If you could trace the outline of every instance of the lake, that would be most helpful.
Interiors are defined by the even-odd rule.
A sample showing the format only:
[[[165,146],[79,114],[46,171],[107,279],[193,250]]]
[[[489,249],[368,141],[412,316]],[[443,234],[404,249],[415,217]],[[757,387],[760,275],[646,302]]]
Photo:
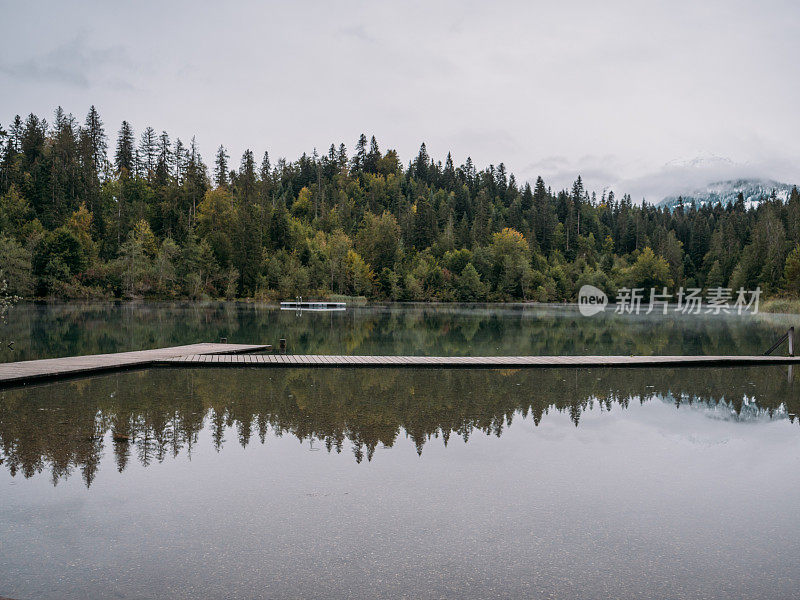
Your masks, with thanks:
[[[772,366],[735,368],[463,370],[411,369],[155,369],[124,372],[0,391],[0,597],[41,598],[795,598],[800,580],[800,369]],[[581,316],[571,307],[388,306],[298,315],[250,305],[23,305],[6,329],[18,340],[13,360],[171,345],[228,337],[231,342],[274,342],[285,336],[292,351],[377,354],[761,353],[795,318],[786,316],[727,317]]]
[[[575,306],[499,305],[476,306],[415,304],[350,307],[344,312],[309,312],[281,311],[277,307],[240,303],[174,304],[94,303],[44,304],[25,303],[13,308],[6,327],[0,327],[0,340],[15,341],[14,351],[0,345],[0,362],[158,348],[227,338],[230,343],[277,344],[280,338],[287,339],[290,353],[424,355],[713,354],[762,354],[789,326],[800,325],[798,315],[751,314],[743,315],[683,314],[617,315],[610,312],[588,317],[581,316]]]

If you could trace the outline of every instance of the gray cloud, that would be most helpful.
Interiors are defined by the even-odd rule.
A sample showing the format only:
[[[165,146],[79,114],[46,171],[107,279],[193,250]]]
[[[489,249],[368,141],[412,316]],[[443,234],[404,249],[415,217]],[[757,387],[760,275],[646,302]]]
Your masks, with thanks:
[[[363,25],[359,24],[358,25],[348,26],[340,28],[340,33],[347,37],[353,38],[359,41],[372,44],[377,41],[367,30]]]
[[[727,157],[712,155],[699,155],[687,159],[671,161],[658,169],[639,176],[615,182],[611,187],[622,193],[629,193],[635,201],[646,199],[653,204],[668,196],[683,195],[705,188],[709,183],[744,178],[782,179],[788,183],[796,183],[791,177],[783,178],[780,172],[775,169],[775,163],[771,161],[755,163],[737,163]]]
[[[579,175],[587,189],[596,191],[599,195],[604,189],[609,189],[610,183],[617,179],[620,167],[618,159],[613,156],[584,155],[576,158],[571,158],[564,156],[546,156],[526,166],[520,173],[523,180],[533,181],[538,175],[544,179],[546,185],[554,190],[569,189]]]
[[[375,134],[382,148],[395,147],[406,164],[424,140],[436,161],[451,151],[457,164],[469,157],[480,167],[501,162],[522,181],[541,175],[554,190],[569,186],[580,173],[589,189],[606,189],[656,200],[711,178],[751,175],[800,182],[800,126],[796,103],[800,90],[795,62],[800,53],[800,4],[781,0],[717,0],[650,3],[622,0],[533,3],[520,0],[375,3],[358,0],[300,3],[233,0],[223,6],[210,0],[141,0],[134,4],[88,0],[85,11],[55,0],[34,3],[12,3],[3,9],[7,22],[0,59],[0,123],[17,113],[49,114],[58,104],[78,115],[95,103],[112,133],[125,118],[139,131],[149,124],[185,140],[194,135],[208,154],[223,143],[236,158],[246,149],[288,157],[343,141],[351,149],[360,133]],[[729,165],[690,166],[674,159],[698,157],[728,157]]]
[[[85,38],[81,35],[61,44],[49,51],[17,62],[0,62],[0,72],[20,81],[45,82],[50,84],[57,83],[84,88],[88,88],[93,83],[102,80],[119,89],[130,89],[134,87],[128,82],[119,78],[106,78],[104,74],[107,70],[131,66],[131,61],[126,50],[121,46],[112,46],[104,48],[90,48],[86,43]]]

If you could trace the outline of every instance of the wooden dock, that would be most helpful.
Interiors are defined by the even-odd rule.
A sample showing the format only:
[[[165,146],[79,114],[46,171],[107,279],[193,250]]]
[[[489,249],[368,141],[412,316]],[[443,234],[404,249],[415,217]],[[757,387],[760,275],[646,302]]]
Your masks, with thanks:
[[[760,356],[602,356],[595,355],[581,356],[478,356],[474,357],[454,356],[388,356],[366,355],[361,356],[339,355],[252,354],[248,355],[198,355],[180,356],[162,360],[156,364],[167,366],[229,367],[352,368],[537,368],[570,367],[660,367],[723,366],[791,364],[800,363],[800,357]]]
[[[45,379],[53,379],[104,371],[147,367],[162,361],[187,355],[204,356],[225,355],[261,351],[270,347],[266,345],[248,345],[203,343],[167,348],[109,354],[79,356],[8,363],[0,363],[0,386],[18,385]]]
[[[152,350],[37,360],[11,363],[0,363],[0,387],[24,385],[38,381],[88,375],[99,372],[126,369],[160,367],[342,368],[481,368],[496,369],[513,368],[668,367],[731,366],[796,364],[800,362],[799,357],[762,356],[594,356],[413,356],[254,354],[272,347],[265,345],[247,345],[207,343]]]

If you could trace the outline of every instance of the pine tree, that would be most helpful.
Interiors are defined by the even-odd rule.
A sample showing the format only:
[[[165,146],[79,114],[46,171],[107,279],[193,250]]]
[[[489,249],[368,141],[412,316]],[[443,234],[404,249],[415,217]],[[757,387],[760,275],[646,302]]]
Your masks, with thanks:
[[[450,192],[454,189],[456,182],[456,174],[451,154],[452,153],[448,152],[445,163],[445,166],[442,175],[442,187]]]
[[[463,173],[464,178],[464,182],[470,190],[470,192],[474,194],[474,188],[476,177],[476,170],[473,163],[472,159],[468,156],[461,170]]]
[[[172,145],[169,136],[166,131],[162,131],[158,145],[158,153],[156,165],[155,180],[156,185],[163,186],[168,185],[172,173],[174,169],[175,158],[172,151]]]
[[[182,184],[185,171],[188,161],[188,152],[179,137],[175,142],[174,151],[174,170],[175,168],[174,176],[176,184],[180,186]]]
[[[16,152],[21,152],[22,150],[21,142],[24,129],[24,126],[20,115],[15,115],[15,116],[9,128],[9,140],[13,143],[13,147]]]
[[[341,143],[338,150],[337,157],[337,161],[338,167],[340,171],[344,171],[346,169],[348,160],[347,157],[347,152],[345,144]]]
[[[580,236],[581,232],[580,227],[581,209],[584,198],[585,192],[581,176],[579,174],[572,188],[572,197],[571,214],[574,214],[576,223],[576,236]]]
[[[101,179],[105,179],[105,174],[107,162],[107,142],[103,124],[94,106],[92,106],[86,118],[84,126],[79,131],[79,150],[83,196],[89,210],[92,214],[91,226],[94,234],[97,238],[101,238],[105,231],[105,222],[100,210]]]
[[[155,176],[156,167],[158,155],[158,142],[155,130],[148,126],[142,133],[138,149],[140,170],[148,182],[152,182]]]
[[[127,121],[123,121],[118,136],[115,156],[116,166],[116,172],[122,176],[126,177],[134,172],[134,135],[132,127]]]
[[[269,153],[265,150],[262,160],[260,168],[260,177],[263,182],[271,177],[271,164],[270,162]]]
[[[369,173],[377,173],[379,164],[381,157],[381,153],[379,149],[377,141],[373,134],[370,141],[370,147],[365,159],[364,170]]]
[[[92,167],[96,173],[100,174],[103,172],[107,159],[107,142],[104,125],[94,105],[92,105],[87,115],[85,122],[83,131],[86,135],[92,163]]]
[[[507,175],[505,165],[501,162],[498,166],[495,177],[495,182],[497,189],[498,194],[503,201],[507,200],[505,193],[507,189]]]
[[[360,136],[356,145],[356,152],[352,158],[351,163],[351,172],[357,174],[363,171],[365,167],[367,156],[367,152],[366,148],[367,144],[367,139],[363,132]]]
[[[45,225],[52,226],[60,225],[78,205],[77,199],[82,190],[78,156],[78,139],[74,117],[65,114],[62,108],[58,107],[55,114],[54,126],[50,141],[50,146],[47,158],[49,169],[47,201],[43,197],[40,207],[40,217]]]
[[[542,178],[537,176],[533,193],[534,228],[536,239],[540,248],[545,252],[549,252],[552,247],[553,229],[556,219],[551,205],[549,201],[549,195]]]
[[[215,159],[215,165],[214,176],[217,187],[225,187],[229,185],[228,162],[229,157],[223,145],[220,145],[217,151]]]
[[[252,151],[247,148],[243,154],[238,178],[236,184],[237,189],[241,202],[246,204],[250,204],[254,202],[256,197],[256,189],[257,181],[256,176],[254,155]]]
[[[430,158],[427,151],[426,144],[423,142],[420,147],[419,153],[413,163],[412,168],[413,175],[422,180],[427,182],[428,178],[428,173]]]
[[[523,189],[521,196],[521,206],[523,211],[525,215],[530,215],[532,210],[534,206],[534,202],[533,193],[530,184],[526,183]]]
[[[207,178],[206,169],[199,151],[195,137],[193,137],[189,150],[188,159],[184,181],[184,185],[190,206],[189,211],[189,224],[190,228],[194,226],[197,206],[205,195],[207,184]]]

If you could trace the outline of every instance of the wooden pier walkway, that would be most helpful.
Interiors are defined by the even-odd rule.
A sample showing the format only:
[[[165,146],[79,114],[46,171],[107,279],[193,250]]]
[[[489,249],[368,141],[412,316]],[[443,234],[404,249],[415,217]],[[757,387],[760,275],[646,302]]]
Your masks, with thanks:
[[[271,348],[267,345],[247,345],[206,343],[152,350],[37,360],[11,363],[0,363],[0,387],[24,385],[31,382],[92,374],[97,372],[137,368],[162,367],[233,367],[302,368],[508,368],[670,367],[772,365],[800,363],[800,357],[762,356],[500,356],[380,356],[261,354],[251,354]]]
[[[0,363],[0,386],[18,385],[39,380],[60,378],[111,370],[146,367],[165,360],[188,355],[201,356],[232,354],[261,351],[270,347],[266,345],[249,345],[202,343],[168,348],[107,354],[46,359],[8,363]]]
[[[168,366],[229,367],[256,367],[373,368],[377,367],[398,368],[512,368],[575,367],[630,367],[723,366],[779,364],[791,364],[800,363],[800,357],[762,356],[555,356],[478,356],[474,357],[454,356],[386,356],[366,355],[360,356],[338,355],[251,354],[230,356],[220,355],[197,355],[181,356],[162,360],[156,364]]]

